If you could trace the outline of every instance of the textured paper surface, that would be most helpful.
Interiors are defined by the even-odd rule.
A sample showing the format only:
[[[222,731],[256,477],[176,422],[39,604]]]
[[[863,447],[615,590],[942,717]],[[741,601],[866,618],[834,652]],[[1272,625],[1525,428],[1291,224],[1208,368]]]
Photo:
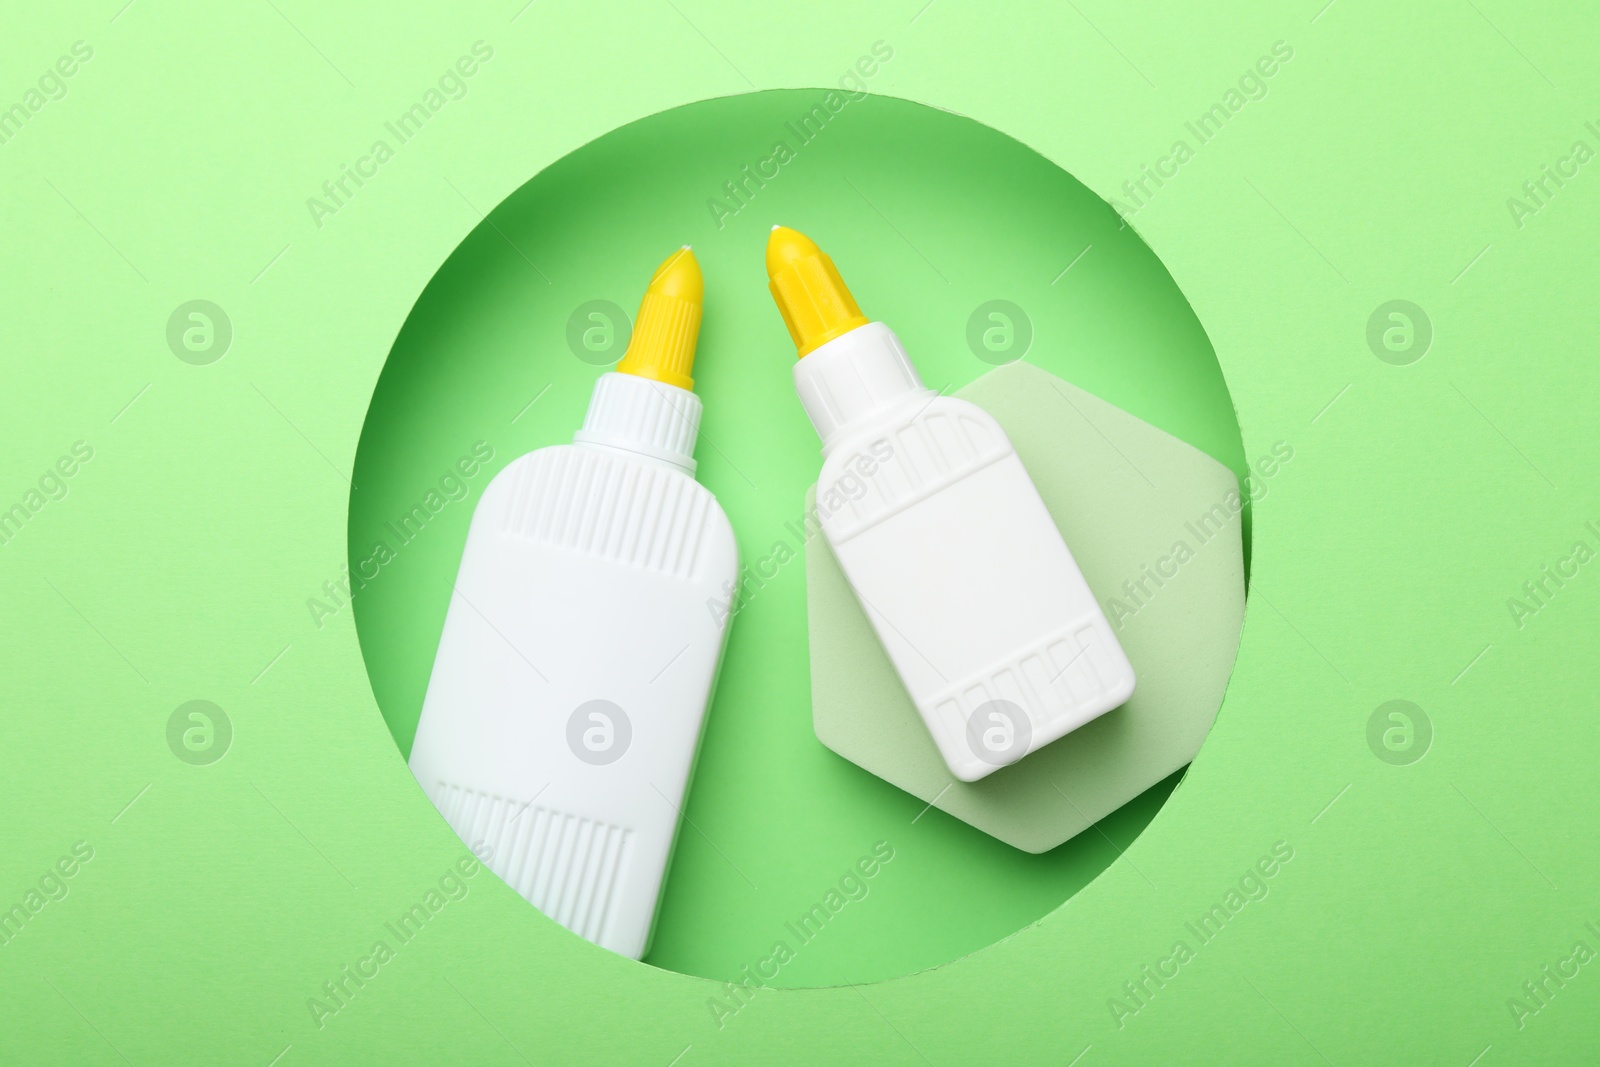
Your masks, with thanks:
[[[1475,5],[1208,5],[835,3],[789,10],[710,0],[664,4],[315,5],[303,1],[197,7],[114,2],[17,6],[5,17],[3,102],[30,112],[0,149],[6,331],[3,503],[47,499],[0,551],[5,656],[4,893],[9,909],[83,840],[95,854],[0,952],[0,1062],[85,1064],[466,1062],[783,1063],[1184,1062],[1545,1064],[1593,1061],[1600,988],[1589,963],[1541,1006],[1524,992],[1590,938],[1600,874],[1588,841],[1597,804],[1600,576],[1566,562],[1599,510],[1596,162],[1549,182],[1597,117],[1596,23],[1573,9]],[[1181,786],[1136,839],[1110,831],[1104,872],[1041,920],[960,959],[882,984],[762,992],[720,1026],[706,1006],[723,984],[621,961],[559,929],[481,873],[319,1028],[305,1003],[453,869],[463,851],[410,778],[379,712],[348,609],[312,625],[304,604],[349,561],[350,473],[375,383],[407,313],[451,251],[528,178],[605,132],[668,108],[757,89],[831,88],[882,38],[896,51],[868,88],[962,114],[1030,145],[1103,197],[1121,201],[1204,325],[1228,382],[1250,464],[1287,440],[1296,457],[1255,510],[1250,603],[1227,699]],[[772,892],[809,900],[881,838],[898,856],[794,967],[917,915],[873,911],[927,847],[921,802],[859,823],[813,866],[786,862],[789,830],[813,798],[755,784],[707,797],[683,841],[734,883],[717,907],[725,923],[748,922],[745,960],[765,955],[784,924],[748,918]],[[1009,245],[978,265],[900,214],[909,196],[845,167],[805,174],[810,148],[760,194],[823,180],[882,254],[856,295],[890,305],[902,279],[951,313],[922,319],[957,348],[970,305],[950,302],[948,285],[989,289],[1015,264],[1066,300],[1106,247]],[[482,39],[496,55],[319,228],[305,206]],[[175,308],[201,298],[227,309],[233,347],[206,367],[175,358],[165,332]],[[192,700],[211,700],[233,719],[232,749],[209,767],[174,758],[168,717]],[[789,672],[749,707],[860,780],[811,738],[803,656],[758,665]],[[806,483],[740,477],[712,457],[702,465],[734,505],[797,509]],[[713,418],[705,429],[722,450],[805,428],[775,423],[776,406]],[[1382,308],[1400,299],[1425,312],[1431,343],[1385,348]],[[532,356],[524,379],[506,382],[496,454],[513,449],[511,418],[551,379]],[[764,210],[743,210],[754,256],[721,276],[752,302],[767,299],[755,251]],[[656,205],[665,230],[696,218],[734,168],[687,200]],[[502,249],[522,294],[540,291],[538,248]],[[95,456],[48,497],[38,483],[81,439]],[[1169,959],[1181,938],[1195,953],[1136,1004],[1125,990]],[[1394,699],[1426,715],[1386,742],[1369,724]],[[38,87],[79,39],[95,50],[59,92]],[[574,269],[547,340],[562,361],[564,315],[586,298]],[[1203,944],[1187,926],[1227,900],[1247,901]],[[1241,81],[1280,40],[1295,51],[1261,87]],[[942,216],[988,224],[996,202],[946,199]],[[779,590],[763,603],[792,605],[780,637],[804,645],[804,606]],[[477,435],[417,460],[434,482]],[[787,362],[776,346],[725,357],[770,362],[782,394]],[[728,753],[759,736],[730,715],[719,742]],[[951,905],[960,923],[984,923],[982,900]],[[1239,885],[1262,865],[1275,872],[1252,900]]]

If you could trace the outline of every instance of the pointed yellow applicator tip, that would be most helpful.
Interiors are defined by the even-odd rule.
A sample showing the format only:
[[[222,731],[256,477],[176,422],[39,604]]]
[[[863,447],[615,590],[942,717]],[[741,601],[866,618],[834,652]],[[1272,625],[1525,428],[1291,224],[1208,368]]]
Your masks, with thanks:
[[[702,313],[704,288],[702,273],[690,247],[685,245],[670,255],[655,271],[642,299],[627,351],[615,368],[617,372],[648,378],[685,389],[694,387],[691,374]]]
[[[801,357],[839,336],[868,323],[830,258],[807,236],[785,226],[774,226],[770,232],[765,255],[770,290]]]
[[[785,226],[774,225],[771,229],[766,250],[766,267],[770,278],[806,258],[824,256],[819,247],[806,235]]]

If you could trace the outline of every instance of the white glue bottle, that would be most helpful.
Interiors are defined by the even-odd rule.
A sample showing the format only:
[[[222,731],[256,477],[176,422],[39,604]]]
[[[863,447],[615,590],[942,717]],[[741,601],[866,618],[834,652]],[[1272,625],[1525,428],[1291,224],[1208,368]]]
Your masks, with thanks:
[[[849,582],[952,773],[961,781],[977,781],[1124,703],[1134,691],[1135,673],[1022,463],[999,424],[976,405],[926,389],[893,330],[864,317],[831,261],[809,238],[787,227],[773,227],[765,256],[771,290],[800,355],[794,371],[797,392],[822,441],[823,467],[817,486],[818,520]]]
[[[597,381],[582,428],[571,444],[544,448],[514,460],[491,481],[475,510],[411,753],[410,768],[446,821],[500,878],[549,917],[592,942],[637,960],[646,952],[726,637],[727,623],[713,621],[707,607],[738,574],[737,549],[729,521],[711,493],[695,480],[693,455],[702,409],[689,377],[701,316],[704,283],[692,253],[686,247],[669,258],[650,280],[624,360]]]

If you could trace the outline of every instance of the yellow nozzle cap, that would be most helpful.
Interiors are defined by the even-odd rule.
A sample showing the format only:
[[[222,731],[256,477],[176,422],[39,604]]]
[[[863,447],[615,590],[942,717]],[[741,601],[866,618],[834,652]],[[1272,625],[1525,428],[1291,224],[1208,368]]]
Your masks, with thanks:
[[[703,304],[703,278],[697,262],[689,246],[685,245],[666,259],[654,273],[641,303],[628,347],[616,371],[659,381],[685,389],[693,389],[692,369]]]
[[[831,259],[808,237],[788,227],[773,226],[765,253],[771,291],[800,356],[804,357],[818,347],[868,322],[841,278]]]

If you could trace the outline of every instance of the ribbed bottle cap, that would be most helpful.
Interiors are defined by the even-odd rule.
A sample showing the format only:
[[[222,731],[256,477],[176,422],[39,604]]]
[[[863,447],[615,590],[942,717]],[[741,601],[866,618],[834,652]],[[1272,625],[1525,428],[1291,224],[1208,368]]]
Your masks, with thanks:
[[[693,453],[703,408],[700,399],[690,390],[640,376],[611,372],[602,375],[596,382],[582,429],[575,436],[575,441],[618,448],[673,463],[692,473],[695,468]]]
[[[807,236],[787,227],[773,226],[765,253],[771,291],[800,356],[804,357],[823,344],[868,323],[830,258]]]
[[[654,274],[641,303],[627,351],[616,367],[617,372],[655,380],[684,389],[691,389],[693,385],[691,374],[703,304],[703,277],[690,247],[684,246],[665,260]]]

